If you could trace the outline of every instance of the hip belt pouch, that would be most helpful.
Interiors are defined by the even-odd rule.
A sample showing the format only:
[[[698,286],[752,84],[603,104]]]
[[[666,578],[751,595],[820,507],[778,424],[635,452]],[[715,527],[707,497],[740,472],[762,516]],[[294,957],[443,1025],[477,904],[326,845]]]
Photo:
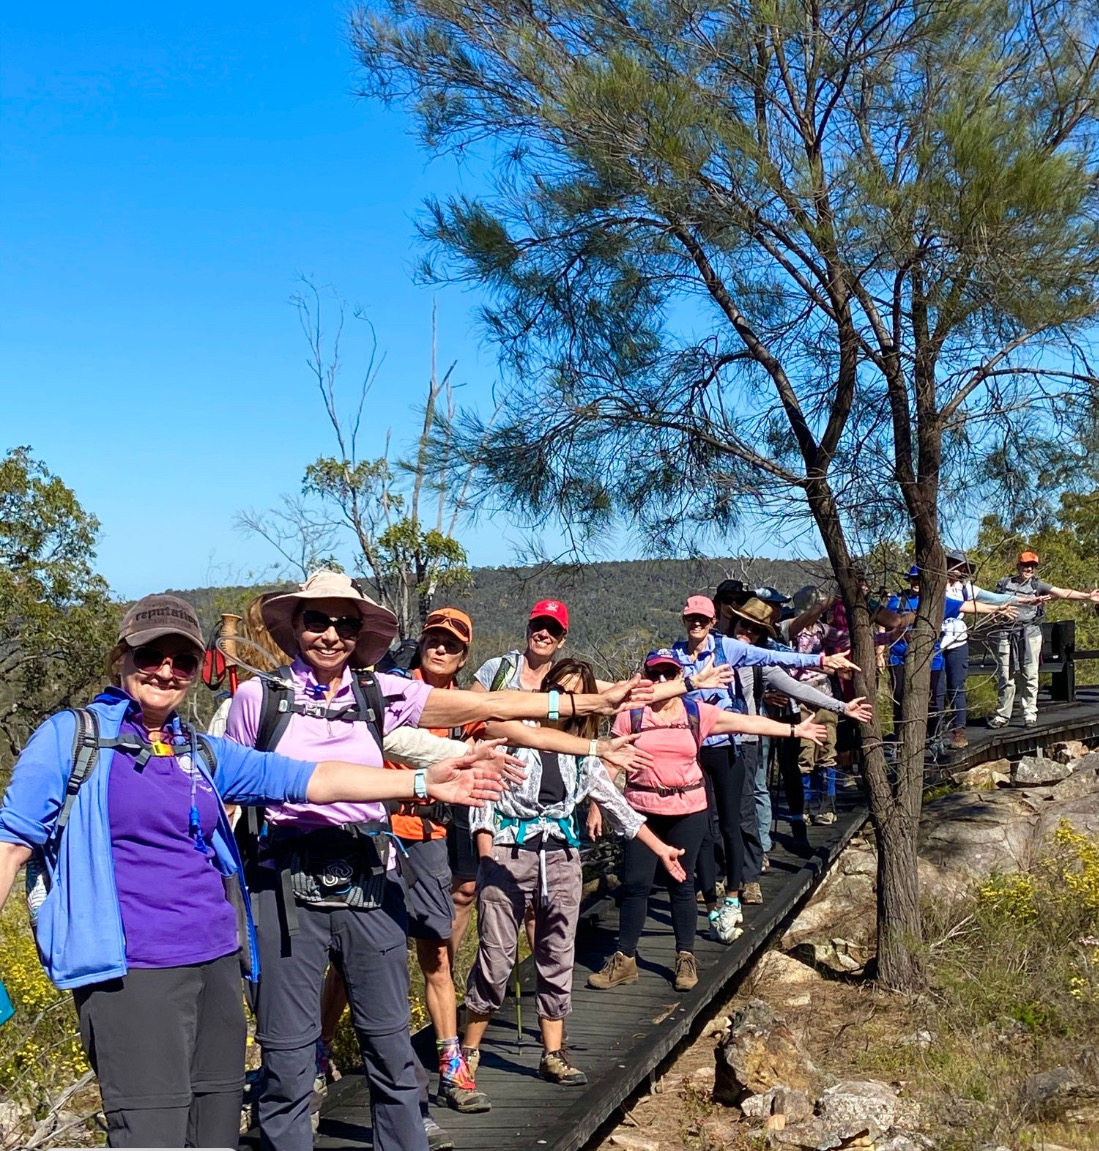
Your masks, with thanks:
[[[317,906],[370,909],[382,906],[386,889],[389,851],[388,828],[380,824],[347,824],[291,836],[275,843],[276,861],[280,871],[288,871],[291,891],[297,902]]]

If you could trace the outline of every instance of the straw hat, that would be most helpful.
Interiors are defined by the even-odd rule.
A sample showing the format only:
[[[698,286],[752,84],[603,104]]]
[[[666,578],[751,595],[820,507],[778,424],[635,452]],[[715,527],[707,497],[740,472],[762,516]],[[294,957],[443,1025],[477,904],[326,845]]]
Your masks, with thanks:
[[[338,599],[347,601],[363,620],[364,625],[350,659],[351,666],[364,667],[373,665],[385,654],[398,631],[397,619],[391,612],[363,593],[357,584],[347,574],[326,569],[321,569],[312,573],[297,591],[271,596],[262,604],[262,617],[272,637],[282,650],[293,659],[300,654],[294,633],[293,618],[299,605],[309,600]]]
[[[760,599],[753,597],[748,599],[741,608],[730,608],[731,616],[741,619],[763,629],[766,634],[772,638],[777,634],[772,623],[772,612],[770,607]]]

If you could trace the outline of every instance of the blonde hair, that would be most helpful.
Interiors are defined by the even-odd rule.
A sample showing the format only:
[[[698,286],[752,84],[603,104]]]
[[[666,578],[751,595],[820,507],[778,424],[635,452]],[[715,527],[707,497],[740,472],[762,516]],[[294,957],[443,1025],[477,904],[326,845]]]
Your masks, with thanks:
[[[249,647],[241,654],[249,663],[264,672],[272,672],[284,662],[280,657],[281,649],[271,635],[263,620],[262,613],[262,605],[268,597],[275,594],[270,592],[255,596],[243,610],[239,632],[241,636],[262,648],[271,655],[272,659],[265,658],[256,648]],[[238,667],[238,676],[241,681],[252,677],[252,672],[242,667]]]

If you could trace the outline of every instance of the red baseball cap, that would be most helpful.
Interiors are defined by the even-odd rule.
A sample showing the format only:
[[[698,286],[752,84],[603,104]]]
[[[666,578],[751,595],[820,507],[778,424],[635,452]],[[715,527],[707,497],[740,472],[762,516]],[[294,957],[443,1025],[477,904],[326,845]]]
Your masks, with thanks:
[[[535,604],[530,613],[529,619],[548,618],[555,619],[567,632],[569,625],[569,613],[565,604],[556,600],[543,600]]]

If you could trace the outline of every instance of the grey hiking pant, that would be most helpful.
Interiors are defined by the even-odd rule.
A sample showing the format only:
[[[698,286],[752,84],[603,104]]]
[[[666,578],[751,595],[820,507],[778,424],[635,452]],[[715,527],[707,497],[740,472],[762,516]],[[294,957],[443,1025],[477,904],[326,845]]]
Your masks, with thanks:
[[[478,882],[479,947],[469,978],[465,1004],[480,1016],[494,1013],[502,1004],[517,955],[518,935],[528,903],[534,907],[535,919],[536,1006],[539,1019],[560,1020],[570,1014],[576,933],[582,889],[582,868],[576,849],[547,850],[541,858],[538,851],[503,845],[493,846],[491,857],[482,857]]]
[[[251,896],[259,943],[261,972],[256,1001],[256,1039],[263,1049],[263,1077],[259,1100],[261,1151],[311,1151],[314,1144],[309,1112],[315,1074],[315,1044],[320,1035],[320,996],[326,968],[330,959],[343,975],[356,1033],[362,1050],[370,1096],[373,1144],[377,1151],[428,1151],[420,1107],[422,1085],[427,1081],[411,1047],[405,899],[400,879],[390,878],[382,907],[370,910],[297,906],[298,934],[289,936],[281,919],[274,870]]]
[[[245,1026],[239,958],[235,953],[205,963],[169,968],[131,968],[124,977],[76,989],[74,996],[83,1046],[98,1077],[111,1147],[237,1147],[244,1076]]]

